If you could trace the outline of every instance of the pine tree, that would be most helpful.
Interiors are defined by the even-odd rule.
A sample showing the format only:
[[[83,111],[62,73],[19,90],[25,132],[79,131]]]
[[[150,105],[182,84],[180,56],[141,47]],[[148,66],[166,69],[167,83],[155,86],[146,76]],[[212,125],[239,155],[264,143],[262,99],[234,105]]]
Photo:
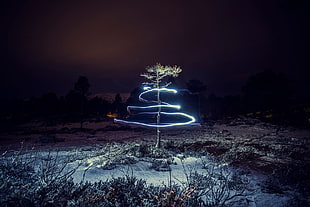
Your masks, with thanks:
[[[176,77],[182,72],[181,68],[177,66],[164,66],[159,63],[155,65],[150,67],[146,67],[147,73],[145,73],[141,74],[141,76],[149,80],[143,84],[151,86],[154,88],[158,89],[163,88],[168,86],[172,83],[171,82],[165,83],[163,83],[164,79],[169,76]],[[160,118],[161,106],[160,108],[161,103],[160,94],[160,90],[157,90],[157,103],[159,106],[157,112],[157,125],[161,124],[160,123]],[[161,147],[161,134],[160,129],[161,128],[157,127],[157,138],[156,147],[159,148]]]
[[[177,77],[182,70],[177,66],[163,66],[159,64],[154,65],[154,66],[146,68],[147,73],[141,74],[141,76],[147,78],[148,82],[143,83],[145,87],[142,88],[145,90],[138,95],[139,89],[135,90],[132,94],[132,96],[129,102],[133,104],[133,97],[137,98],[141,102],[147,103],[146,107],[136,104],[132,105],[128,104],[127,109],[128,113],[132,115],[126,119],[120,119],[116,118],[114,119],[115,123],[121,123],[138,125],[148,127],[155,127],[157,130],[157,134],[156,147],[159,148],[161,147],[161,133],[160,128],[175,127],[179,126],[194,125],[199,125],[194,116],[192,116],[186,113],[180,112],[181,106],[175,104],[171,104],[167,102],[167,96],[169,93],[176,94],[179,92],[175,89],[167,88],[170,84],[171,77]],[[155,122],[147,120],[150,118],[156,118]],[[165,94],[162,98],[161,94]],[[141,120],[141,118],[145,118],[145,120]],[[168,98],[169,102],[172,100]],[[133,119],[132,117],[137,117]]]

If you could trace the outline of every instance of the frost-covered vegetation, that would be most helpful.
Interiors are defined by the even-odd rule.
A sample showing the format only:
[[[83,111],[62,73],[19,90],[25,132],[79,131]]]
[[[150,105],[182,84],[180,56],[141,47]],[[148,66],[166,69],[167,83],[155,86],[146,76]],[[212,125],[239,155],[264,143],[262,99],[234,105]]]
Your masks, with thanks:
[[[277,201],[275,206],[280,206],[292,204],[302,204],[297,194],[293,193],[291,188],[282,185],[274,179],[270,178],[265,180],[252,174],[248,171],[234,169],[228,166],[226,162],[220,161],[211,156],[202,155],[197,152],[188,151],[183,153],[177,150],[158,149],[150,145],[133,143],[116,144],[111,143],[98,147],[87,148],[83,147],[59,151],[33,150],[35,149],[4,152],[1,157],[0,170],[0,206],[7,206],[254,206],[262,206],[269,202],[273,199]],[[158,183],[153,182],[163,177],[167,182]],[[283,196],[273,195],[280,189]],[[141,178],[143,174],[147,174],[146,178]],[[121,172],[122,176],[118,176],[117,172]],[[141,172],[142,167],[145,171]]]
[[[73,123],[48,127],[37,122],[19,126],[14,132],[0,135],[6,139],[11,141],[6,144],[2,142],[0,146],[0,206],[271,206],[275,207],[290,206],[309,206],[310,184],[309,178],[310,170],[309,149],[310,151],[309,131],[265,123],[255,119],[241,117],[237,119],[220,121],[204,124],[196,128],[179,128],[175,130],[165,130],[162,137],[162,148],[158,149],[155,145],[156,136],[152,130],[128,126],[116,125],[109,122],[85,122],[84,129],[80,129],[79,123]],[[20,141],[24,142],[22,150],[19,145]]]

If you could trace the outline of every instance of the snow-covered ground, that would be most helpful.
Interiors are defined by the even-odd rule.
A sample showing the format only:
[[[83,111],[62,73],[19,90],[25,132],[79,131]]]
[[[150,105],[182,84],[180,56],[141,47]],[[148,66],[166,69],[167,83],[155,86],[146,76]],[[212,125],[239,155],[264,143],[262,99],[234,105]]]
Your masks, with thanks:
[[[133,176],[145,180],[149,185],[166,186],[173,184],[186,187],[192,182],[196,172],[203,176],[195,184],[210,187],[206,180],[213,180],[216,185],[211,185],[212,190],[223,188],[223,178],[242,187],[246,185],[246,189],[242,192],[242,196],[236,197],[234,206],[299,206],[296,197],[302,198],[308,205],[310,201],[307,193],[301,196],[301,188],[297,189],[290,182],[282,183],[280,176],[291,175],[287,179],[298,179],[298,185],[303,184],[305,188],[309,180],[308,175],[310,159],[308,155],[310,150],[310,130],[304,130],[280,127],[255,120],[241,118],[228,123],[216,123],[211,126],[206,124],[194,129],[180,129],[163,131],[163,150],[158,152],[154,151],[154,145],[156,137],[154,131],[146,129],[115,125],[107,122],[91,123],[85,123],[85,130],[78,130],[78,124],[69,124],[65,126],[48,127],[32,126],[23,126],[12,134],[2,135],[1,139],[13,139],[17,141],[23,141],[28,147],[33,145],[36,149],[28,151],[39,158],[38,166],[50,160],[56,160],[60,168],[66,163],[66,171],[74,170],[73,179],[76,183],[88,181],[92,183],[122,176]],[[0,145],[0,151],[7,152],[6,156],[18,149],[18,144]],[[287,169],[283,174],[281,169]]]
[[[183,155],[178,155],[180,156],[172,157],[171,159],[173,163],[168,166],[169,170],[164,167],[161,171],[155,169],[154,162],[158,160],[158,165],[168,162],[166,159],[140,158],[140,159],[133,157],[126,157],[133,161],[136,163],[128,164],[117,164],[110,169],[105,169],[105,163],[97,163],[100,162],[101,157],[96,157],[87,159],[85,164],[79,168],[75,174],[73,175],[76,182],[80,182],[83,178],[84,173],[86,169],[84,181],[96,182],[99,180],[103,180],[110,179],[113,177],[119,177],[128,175],[132,175],[144,180],[146,180],[148,184],[159,185],[169,185],[170,179],[170,171],[171,173],[172,182],[178,184],[186,184],[186,171],[192,171],[194,170],[200,173],[206,170],[202,170],[202,164],[200,158],[194,157],[178,158]],[[72,163],[74,165],[78,165],[73,163]]]
[[[220,188],[223,188],[223,179],[227,179],[228,181],[237,182],[233,176],[236,175],[238,179],[244,184],[239,185],[245,188],[241,195],[231,200],[231,206],[251,206],[260,207],[271,206],[276,207],[289,206],[289,202],[297,195],[292,189],[288,187],[281,193],[268,192],[266,188],[266,182],[269,177],[250,170],[242,170],[231,167],[226,163],[217,161],[211,156],[206,156],[192,155],[185,153],[177,153],[171,152],[171,157],[164,158],[140,157],[133,156],[132,150],[138,149],[139,144],[119,144],[115,143],[99,148],[81,148],[59,151],[43,151],[36,155],[43,160],[47,160],[56,159],[60,167],[66,163],[66,171],[75,170],[73,175],[74,182],[78,183],[87,181],[93,183],[119,177],[128,176],[134,176],[140,179],[146,180],[148,185],[167,186],[175,184],[185,188],[193,180],[193,176],[197,174],[206,176],[203,178],[211,178],[217,183],[213,186],[208,185],[210,189],[215,191]],[[205,180],[201,179],[197,185],[204,185]],[[237,193],[235,189],[230,192],[226,192],[233,195]],[[227,178],[221,178],[222,175]]]

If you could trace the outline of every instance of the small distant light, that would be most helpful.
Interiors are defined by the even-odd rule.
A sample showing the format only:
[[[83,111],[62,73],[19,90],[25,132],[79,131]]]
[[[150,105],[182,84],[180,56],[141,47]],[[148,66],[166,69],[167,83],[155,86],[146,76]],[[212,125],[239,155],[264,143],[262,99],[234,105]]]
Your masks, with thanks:
[[[264,115],[266,116],[264,117],[269,119],[273,117],[273,115],[271,114],[267,114],[269,115]]]
[[[115,118],[119,115],[118,114],[109,112],[106,116],[110,118]]]

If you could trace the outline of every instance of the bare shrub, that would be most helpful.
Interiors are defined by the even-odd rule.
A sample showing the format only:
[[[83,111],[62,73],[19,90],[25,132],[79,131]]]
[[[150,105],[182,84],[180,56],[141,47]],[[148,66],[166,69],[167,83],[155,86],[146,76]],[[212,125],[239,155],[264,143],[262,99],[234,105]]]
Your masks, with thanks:
[[[73,167],[69,165],[74,158],[55,152],[33,153],[19,152],[11,154],[2,154],[0,162],[0,206],[109,206],[156,206],[180,206],[223,206],[232,204],[249,193],[248,186],[249,182],[244,175],[235,174],[227,168],[216,165],[209,165],[204,164],[206,172],[201,175],[192,169],[188,170],[183,166],[187,181],[180,185],[172,184],[170,170],[170,182],[168,186],[159,186],[147,185],[145,180],[139,179],[132,174],[128,173],[124,176],[94,183],[83,182],[77,183],[73,182],[72,175],[80,165]],[[168,169],[171,163],[167,163]]]
[[[309,179],[310,167],[308,163],[300,163],[296,162],[280,168],[273,171],[271,175],[270,174],[263,184],[264,190],[269,193],[278,194],[283,194],[289,190],[296,192],[294,196],[289,202],[288,206],[309,206],[310,202],[308,198],[310,194],[310,181]]]
[[[171,157],[171,153],[167,150],[163,148],[158,148],[154,146],[146,144],[137,144],[133,146],[128,148],[127,149],[125,152],[126,154],[130,154],[137,157],[143,157],[160,158],[166,158]]]
[[[0,206],[36,206],[59,205],[66,200],[77,186],[73,181],[71,176],[77,168],[69,170],[65,167],[69,164],[69,160],[60,160],[57,153],[56,157],[49,152],[45,159],[40,159],[39,153],[29,152],[21,150],[12,154],[2,154],[0,164]]]
[[[26,154],[22,154],[22,150],[11,153],[6,152],[1,155],[0,166],[0,205],[9,204],[15,202],[21,205],[24,203],[28,203],[31,196],[31,193],[28,191],[32,191],[34,187],[32,184],[33,180],[35,183],[38,178],[34,176],[35,172],[33,166],[34,158]]]
[[[190,199],[186,199],[185,201],[186,206],[226,206],[227,204],[231,205],[234,203],[238,202],[239,199],[251,194],[251,190],[249,186],[250,182],[245,175],[243,175],[239,172],[230,170],[224,165],[219,163],[213,162],[214,164],[207,164],[202,160],[204,166],[206,171],[202,174],[197,172],[190,169],[189,172],[184,168],[184,171],[186,175],[187,181],[186,185],[190,188],[195,188],[195,190],[192,194]]]

